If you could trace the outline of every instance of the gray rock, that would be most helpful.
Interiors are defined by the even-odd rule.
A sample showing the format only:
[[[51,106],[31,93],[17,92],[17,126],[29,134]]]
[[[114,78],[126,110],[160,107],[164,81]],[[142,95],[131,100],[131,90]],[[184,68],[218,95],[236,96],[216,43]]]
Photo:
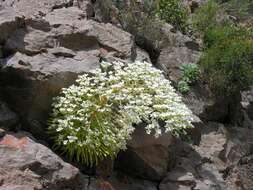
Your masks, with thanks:
[[[60,158],[56,155],[49,149],[43,145],[38,143],[31,137],[27,134],[23,133],[19,133],[15,134],[6,134],[0,141],[0,174],[1,172],[0,178],[2,182],[0,186],[0,189],[25,189],[25,187],[30,187],[27,189],[50,189],[61,190],[67,188],[67,187],[75,189],[80,185],[79,177],[80,174],[78,169],[71,165],[65,162]]]
[[[55,48],[47,50],[50,51],[48,52],[56,56],[57,57],[67,57],[71,58],[75,57],[77,53],[76,53],[73,51],[69,49],[61,47],[57,47]]]
[[[117,52],[117,57],[124,58],[129,58],[133,59],[135,56],[134,44],[133,37],[128,33],[110,24],[104,24],[89,20],[84,20],[83,12],[76,7],[70,7],[68,8],[57,9],[47,14],[43,22],[37,19],[33,19],[25,22],[28,27],[19,29],[8,39],[5,48],[14,51],[12,50],[23,52],[30,54],[40,53],[41,51],[45,51],[45,49],[60,46],[74,50],[88,50],[101,47],[106,48],[109,52],[113,51]]]
[[[150,63],[151,63],[151,61],[148,53],[144,50],[138,47],[137,46],[136,52],[137,56],[136,54],[136,60],[144,62],[143,61]]]
[[[227,142],[226,132],[222,132],[225,130],[224,125],[217,123],[213,123],[209,122],[207,126],[202,129],[201,141],[199,145],[200,146],[195,146],[195,150],[204,158],[207,160],[212,160],[210,161],[215,162],[215,159],[220,157],[222,152],[224,151],[224,148]]]
[[[4,48],[11,51],[17,51],[28,54],[36,54],[41,52],[47,48],[53,47],[53,40],[48,33],[43,31],[34,29],[32,27],[29,27],[25,28],[17,29],[10,37],[6,42]]]
[[[49,13],[45,16],[45,20],[49,22],[51,26],[63,25],[70,24],[74,26],[76,23],[77,22],[85,18],[84,12],[77,7],[70,7],[66,8],[56,9],[55,10]]]
[[[42,190],[43,188],[42,184],[40,181],[40,176],[38,176],[28,169],[24,171],[16,169],[8,169],[0,167],[0,182],[1,180],[0,190],[35,190],[33,189]]]
[[[157,63],[160,68],[164,71],[166,75],[170,80],[174,82],[178,82],[182,77],[182,72],[180,68],[183,64],[197,63],[199,59],[200,55],[200,53],[196,51],[194,51],[186,47],[177,47],[169,46],[162,49]]]
[[[0,38],[0,42],[4,41],[6,39],[15,31],[18,26],[20,22],[20,18],[18,14],[11,8],[4,8],[0,6],[0,32],[1,34]]]
[[[84,12],[87,18],[90,18],[95,16],[95,14],[93,6],[91,2],[89,1],[91,0],[74,0],[73,4],[75,5],[73,6],[76,6]]]
[[[29,127],[28,129],[37,136],[43,137],[46,133],[44,129],[51,106],[52,98],[60,93],[61,88],[66,87],[73,84],[78,74],[82,74],[100,66],[99,65],[98,51],[90,51],[77,54],[74,58],[64,57],[56,57],[55,55],[48,53],[39,54],[34,56],[28,56],[24,54],[18,53],[6,60],[6,64],[2,69],[2,78],[6,85],[2,90],[6,99],[25,120]],[[16,82],[13,85],[12,80]]]
[[[171,156],[169,152],[169,146],[171,146],[173,142],[173,137],[168,134],[164,134],[158,138],[156,138],[152,135],[147,135],[143,126],[138,126],[134,132],[131,139],[128,144],[128,149],[120,154],[117,162],[119,168],[123,171],[135,176],[150,180],[160,180],[166,175],[169,164],[172,160]]]
[[[47,1],[21,0],[15,1],[10,5],[4,4],[4,8],[0,10],[0,13],[5,17],[0,19],[0,30],[5,42],[2,49],[12,53],[9,57],[1,60],[0,79],[3,84],[0,88],[4,94],[4,98],[21,116],[27,130],[31,131],[36,137],[47,136],[44,129],[48,118],[53,97],[59,94],[61,88],[66,87],[73,84],[78,74],[90,71],[98,67],[101,58],[111,56],[118,59],[134,60],[136,56],[134,41],[132,35],[110,24],[99,23],[92,20],[87,20],[85,11],[80,9],[82,1],[78,1],[79,5],[70,0],[53,0]],[[7,26],[10,25],[14,25],[9,30]],[[16,19],[17,15],[23,16]]]
[[[55,9],[58,9],[64,7],[68,7],[72,5],[73,4],[73,0],[39,0],[41,1],[33,0],[20,0],[18,1],[14,1],[14,4],[13,2],[12,6],[16,12],[28,18],[31,17],[36,18],[45,16],[48,13]]]
[[[197,116],[203,121],[208,122],[213,122],[211,121],[217,122],[221,122],[225,120],[229,113],[228,104],[229,101],[227,97],[227,99],[215,98],[210,91],[207,86],[206,86],[202,84],[197,84],[191,87],[191,91],[187,94],[183,96],[183,100],[187,106],[191,109],[193,113]]]
[[[194,183],[195,178],[193,174],[181,168],[181,170],[179,169],[173,172],[169,172],[166,177],[166,178],[162,179],[165,181],[177,181],[181,183],[188,184]]]
[[[181,141],[175,143],[176,158],[176,162],[173,169],[171,168],[159,186],[161,190],[172,189],[189,190],[187,189],[200,190],[218,190],[225,189],[225,181],[221,172],[227,167],[221,158],[224,151],[227,140],[226,132],[222,130],[224,130],[224,125],[215,123],[210,123],[204,128],[202,128],[202,137],[199,145],[191,146],[185,143],[179,142]]]
[[[175,143],[176,157],[176,162],[173,168],[170,169],[166,176],[159,185],[160,190],[173,189],[179,189],[186,190],[190,189],[197,190],[226,190],[251,189],[253,176],[252,163],[253,159],[252,152],[253,148],[252,129],[238,128],[225,128],[222,124],[216,123],[209,123],[206,127],[202,129],[202,137],[199,146],[190,146],[185,143],[179,142]]]
[[[233,165],[238,164],[243,157],[247,156],[252,154],[253,146],[253,131],[252,129],[238,128],[232,128],[228,130],[226,134],[228,140],[227,141],[225,145],[225,150],[223,155],[223,159],[227,162],[228,165]]]
[[[229,190],[244,190],[242,189],[248,190],[252,189],[253,185],[253,155],[245,157],[244,157],[241,162],[230,171],[230,174],[227,180],[227,183],[226,188]]]
[[[223,156],[223,158],[226,162],[228,166],[227,173],[227,180],[226,188],[229,190],[247,189],[252,189],[253,173],[253,151],[252,153],[253,147],[253,134],[253,130],[251,129],[239,128],[232,128],[227,131],[227,136],[228,140],[226,144],[225,149]]]
[[[90,35],[96,37],[101,45],[105,48],[110,48],[118,53],[117,57],[134,59],[135,53],[133,37],[132,35],[126,32],[121,29],[116,27],[111,24],[99,24],[95,22],[92,22],[93,29],[89,32]]]

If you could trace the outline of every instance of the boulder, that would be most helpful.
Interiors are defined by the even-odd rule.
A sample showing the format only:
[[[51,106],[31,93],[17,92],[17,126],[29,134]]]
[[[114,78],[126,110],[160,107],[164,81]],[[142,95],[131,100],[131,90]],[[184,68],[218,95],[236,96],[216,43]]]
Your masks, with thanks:
[[[229,101],[228,98],[224,99],[225,98],[217,98],[213,96],[208,87],[204,84],[200,82],[198,82],[198,83],[191,87],[191,88],[190,92],[184,95],[183,96],[183,100],[186,105],[191,109],[193,113],[197,116],[204,122],[225,122],[229,114],[229,109],[228,105]]]
[[[198,190],[208,190],[212,189],[216,190],[225,189],[225,182],[221,173],[220,173],[225,167],[225,163],[221,160],[220,156],[223,152],[227,139],[225,133],[223,130],[224,126],[221,124],[213,123],[209,123],[206,127],[202,128],[202,137],[199,145],[192,146],[186,143],[180,141],[176,142],[174,148],[176,152],[176,157],[174,167],[171,168],[166,175],[166,176],[159,185],[159,189],[164,190],[168,189],[191,190],[189,189]]]
[[[253,177],[253,169],[252,171],[253,165],[253,143],[252,145],[253,139],[253,130],[251,129],[239,128],[231,128],[227,134],[228,139],[229,139],[226,144],[225,149],[223,156],[223,158],[227,163],[228,168],[227,171],[226,179],[227,183],[226,185],[229,190],[247,189],[251,189],[253,184],[252,185]]]
[[[3,190],[22,190],[39,189],[48,190],[52,189],[56,190],[60,190],[69,188],[74,189],[79,189],[80,181],[80,174],[78,169],[71,165],[65,162],[44,145],[37,143],[29,134],[18,132],[20,133],[13,134],[7,133],[4,137],[0,139],[0,183],[0,189]]]
[[[184,64],[197,63],[199,59],[200,55],[201,54],[197,51],[192,50],[187,47],[181,47],[169,46],[162,49],[159,57],[157,63],[160,68],[164,71],[166,76],[172,81],[174,82],[178,82],[182,77],[182,75],[181,66]]]
[[[0,89],[6,102],[20,115],[26,130],[30,131],[37,137],[47,139],[45,129],[52,101],[52,97],[57,96],[62,88],[73,84],[79,74],[90,72],[92,70],[99,67],[101,59],[108,57],[112,57],[117,59],[134,60],[136,56],[136,49],[132,35],[110,24],[99,23],[93,20],[87,20],[85,11],[79,8],[81,1],[75,2],[66,0],[35,1],[31,0],[27,1],[22,0],[20,1],[15,1],[11,4],[3,4],[3,9],[0,9],[0,15],[3,14],[4,18],[0,18],[0,30],[3,43],[2,48],[4,55],[1,60],[0,75]],[[15,15],[22,15],[20,18]],[[9,9],[13,11],[6,11]]]
[[[141,127],[137,127],[132,135],[132,139],[128,143],[126,151],[120,153],[117,162],[117,166],[120,170],[132,175],[133,176],[137,176],[144,179],[153,180],[160,180],[166,175],[169,165],[173,160],[173,156],[174,155],[170,154],[169,148],[173,143],[173,137],[168,134],[164,134],[156,139],[153,135],[148,135],[145,131],[144,126],[139,126]]]
[[[12,34],[13,30],[14,32],[18,26],[21,25],[21,17],[15,12],[13,8],[4,8],[0,6],[0,31],[1,35],[0,38],[0,43],[1,43]]]
[[[68,7],[73,5],[73,0],[39,0],[41,1],[33,0],[20,0],[16,1],[11,1],[14,3],[10,4],[14,9],[15,11],[16,12],[23,16],[27,18],[32,17],[36,18],[45,16],[48,13],[55,9],[58,9],[64,7]]]
[[[218,190],[222,189],[227,190],[251,189],[252,185],[253,175],[252,165],[253,157],[252,137],[253,129],[237,128],[235,127],[225,128],[223,124],[210,122],[202,129],[201,140],[199,144],[193,146],[180,141],[175,142],[176,158],[173,167],[168,172],[160,184],[159,189],[164,190],[168,189],[191,190]]]
[[[41,138],[46,136],[46,131],[43,129],[46,124],[52,101],[52,97],[57,96],[62,88],[73,84],[78,74],[82,74],[100,66],[99,65],[98,51],[84,52],[76,55],[75,57],[81,57],[78,59],[69,58],[69,53],[67,57],[58,55],[66,55],[66,50],[58,48],[51,53],[38,54],[34,56],[29,56],[18,52],[14,55],[6,60],[6,64],[3,66],[1,74],[1,79],[5,85],[2,90],[5,98],[10,104],[20,115],[28,125],[26,128],[31,130],[35,136],[41,137]]]
[[[188,37],[188,36],[184,35],[178,31],[175,31],[173,27],[169,24],[164,24],[161,29],[161,32],[163,36],[160,47],[160,54],[157,60],[156,65],[163,70],[165,74],[172,82],[176,83],[180,80],[182,76],[182,72],[180,68],[183,64],[188,64],[193,63],[197,64],[201,55],[200,48],[201,48],[199,42]]]
[[[42,190],[43,188],[38,175],[34,174],[32,171],[28,170],[23,171],[16,169],[10,169],[6,170],[6,168],[1,168],[0,171],[0,179],[1,183],[0,186],[0,190],[34,190],[34,189],[38,190]]]
[[[150,63],[151,63],[151,60],[148,53],[144,50],[138,47],[137,46],[136,53],[136,60],[140,61],[144,61]]]
[[[223,161],[224,159],[228,166],[238,164],[241,160],[243,158],[251,155],[252,154],[253,154],[253,129],[239,128],[230,128],[226,134],[228,140],[227,141],[225,145],[225,150],[222,156],[223,156]]]
[[[230,171],[230,174],[227,180],[226,188],[229,190],[244,190],[242,189],[248,190],[252,189],[253,185],[253,155],[245,157],[244,157],[239,164]]]
[[[95,16],[95,13],[94,8],[90,0],[74,0],[73,5],[77,7],[82,10],[85,14],[87,18],[91,18]]]

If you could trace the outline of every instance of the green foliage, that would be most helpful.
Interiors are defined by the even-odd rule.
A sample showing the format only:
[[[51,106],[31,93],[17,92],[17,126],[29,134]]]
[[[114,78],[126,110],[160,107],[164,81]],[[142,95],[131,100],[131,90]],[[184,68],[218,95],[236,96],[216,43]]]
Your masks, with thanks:
[[[188,10],[183,6],[180,0],[160,0],[158,4],[158,8],[157,12],[161,19],[166,21],[168,23],[172,24],[174,27],[183,32],[186,32],[187,28],[188,28],[187,23],[187,18],[189,14]]]
[[[221,9],[218,3],[217,3],[213,0],[209,0],[209,1],[198,9],[196,11],[194,15],[193,14],[192,22],[193,28],[194,28],[199,32],[204,33],[210,28],[216,27],[218,24],[218,20],[219,14],[221,11]]]
[[[112,0],[112,2],[117,8],[122,9],[125,5],[124,0]]]
[[[252,29],[247,28],[243,27],[235,27],[237,26],[227,24],[221,27],[217,27],[211,28],[206,31],[204,35],[204,43],[207,48],[212,46],[218,43],[221,43],[225,41],[230,40],[248,39],[253,36]]]
[[[187,94],[190,90],[190,87],[187,81],[181,80],[178,82],[177,88],[179,92],[183,94]]]
[[[80,76],[74,85],[62,90],[62,94],[58,97],[54,99],[52,115],[49,124],[49,129],[53,136],[57,147],[61,148],[70,158],[74,158],[83,163],[91,165],[96,164],[107,157],[114,158],[120,150],[126,149],[127,141],[131,138],[131,134],[134,130],[133,124],[146,123],[145,129],[147,133],[158,137],[164,132],[170,132],[175,135],[186,134],[185,130],[192,127],[193,118],[192,113],[183,103],[180,96],[178,96],[168,80],[163,76],[162,72],[148,63],[137,62],[126,65],[120,62],[111,63],[103,62],[101,68],[92,72],[92,75],[87,74]]]
[[[237,25],[232,21],[228,19],[230,17],[226,14],[233,7],[237,9],[243,8],[245,4],[249,5],[247,0],[238,1],[236,0],[220,1],[215,1],[209,0],[207,4],[200,8],[193,17],[193,24],[198,31],[202,34],[204,43],[205,51],[200,61],[201,69],[203,72],[203,77],[207,79],[211,88],[216,95],[230,96],[246,88],[252,83],[253,75],[253,47],[252,43],[253,35],[253,29]]]
[[[183,65],[182,65],[181,69],[183,72],[183,80],[189,83],[190,84],[191,84],[197,81],[197,80],[199,76],[199,68],[197,64],[185,64]]]
[[[229,27],[223,27],[214,29],[208,32],[206,39],[207,47],[208,47],[202,58],[200,62],[205,75],[207,78],[211,87],[216,94],[221,95],[219,94],[227,95],[235,93],[248,87],[253,81],[253,43],[252,38],[247,34],[251,34],[248,30],[240,28],[234,28],[234,25]]]
[[[222,5],[226,11],[230,14],[241,18],[249,16],[253,16],[253,1],[251,0],[227,0],[227,1],[222,4]],[[220,0],[219,0],[219,1],[223,2]]]
[[[197,80],[199,76],[199,68],[197,64],[185,64],[181,66],[181,69],[183,73],[183,77],[182,78],[179,82],[178,84],[178,88],[179,92],[184,94],[189,92],[190,90],[190,85],[194,84]]]

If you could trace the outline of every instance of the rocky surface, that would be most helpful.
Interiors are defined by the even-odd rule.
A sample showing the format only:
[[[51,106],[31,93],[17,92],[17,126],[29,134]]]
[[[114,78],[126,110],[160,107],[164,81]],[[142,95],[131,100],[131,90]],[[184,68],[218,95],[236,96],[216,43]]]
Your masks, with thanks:
[[[56,155],[49,149],[43,145],[36,142],[29,134],[21,133],[15,134],[7,134],[0,139],[0,172],[1,174],[0,179],[1,183],[0,185],[0,189],[4,190],[15,189],[27,189],[63,189],[69,187],[74,188],[78,185],[78,181],[79,173],[78,169],[65,162],[60,158]]]
[[[57,95],[62,87],[67,87],[74,82],[78,74],[84,73],[98,67],[101,59],[109,59],[112,57],[133,60],[136,56],[136,50],[132,36],[128,33],[110,24],[99,23],[93,20],[87,20],[87,10],[83,7],[85,2],[61,1],[54,0],[48,1],[23,0],[19,1],[4,1],[1,5],[0,12],[1,18],[0,27],[2,46],[3,51],[6,52],[1,60],[2,68],[0,72],[1,89],[4,98],[15,111],[19,113],[28,130],[32,132],[35,136],[43,136],[45,124],[49,113],[52,97]],[[138,59],[150,59],[138,49]]]
[[[208,190],[212,189],[217,190],[224,189],[245,189],[250,190],[252,186],[252,135],[253,131],[251,129],[235,128],[227,129],[222,124],[214,123],[209,123],[202,131],[202,138],[198,146],[190,146],[184,143],[178,143],[175,167],[167,173],[167,175],[160,184],[159,188],[163,190],[168,189],[176,189],[185,190],[189,189],[200,190]]]
[[[205,84],[199,81],[183,99],[196,116],[194,123],[195,129],[189,131],[189,135],[192,139],[194,145],[184,142],[165,133],[159,138],[155,138],[151,135],[147,135],[142,128],[137,128],[128,144],[128,148],[125,152],[121,152],[115,162],[103,162],[96,168],[97,176],[92,175],[84,169],[80,170],[62,159],[41,141],[34,140],[49,140],[46,131],[46,124],[50,110],[52,97],[58,95],[61,89],[73,84],[78,74],[86,73],[99,66],[102,60],[121,60],[125,62],[137,60],[151,62],[149,54],[135,44],[133,36],[122,30],[114,16],[118,15],[117,9],[113,8],[108,16],[102,5],[107,1],[71,0],[0,0],[0,147],[0,190],[120,190],[251,190],[253,178],[253,93],[251,89],[242,93],[241,107],[244,115],[243,128],[228,126],[210,121],[224,122],[229,113],[227,100],[214,99]],[[159,54],[154,63],[165,72],[166,77],[170,78],[175,85],[183,75],[180,69],[182,64],[197,63],[201,54],[201,44],[174,29],[170,24],[164,24],[161,33],[163,41],[159,45]],[[200,0],[184,1],[192,11],[204,1]],[[20,129],[31,132],[34,136],[26,132],[19,132]]]
[[[158,57],[156,65],[164,71],[166,76],[173,82],[175,83],[179,81],[182,77],[182,73],[180,67],[184,64],[197,63],[199,59],[201,54],[200,49],[200,44],[187,36],[175,30],[171,25],[167,24],[165,24],[161,29],[161,31],[164,37],[163,41],[161,42],[160,53],[159,57]]]
[[[164,134],[158,138],[156,138],[152,135],[147,134],[142,126],[139,126],[134,132],[131,140],[128,144],[128,149],[120,154],[119,153],[118,164],[119,169],[134,176],[141,178],[157,181],[161,180],[165,175],[169,166],[169,163],[172,162],[173,157],[169,151],[169,147],[173,145],[173,136],[166,134]]]

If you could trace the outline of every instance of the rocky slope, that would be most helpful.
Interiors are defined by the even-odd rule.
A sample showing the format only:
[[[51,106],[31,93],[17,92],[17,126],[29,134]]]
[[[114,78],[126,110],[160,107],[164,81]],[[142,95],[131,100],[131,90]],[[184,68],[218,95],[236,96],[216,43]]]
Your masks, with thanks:
[[[184,101],[192,110],[196,116],[195,124],[196,128],[188,132],[193,138],[195,145],[191,145],[166,134],[157,139],[144,133],[141,129],[136,130],[131,141],[128,145],[128,150],[120,153],[114,163],[105,161],[92,172],[73,163],[69,163],[50,149],[46,127],[52,98],[58,94],[61,88],[68,86],[74,82],[78,74],[85,73],[97,68],[102,60],[120,60],[128,62],[139,60],[150,61],[148,53],[136,45],[134,37],[117,26],[109,23],[105,23],[98,2],[85,0],[0,0],[0,146],[0,190],[87,190],[213,190],[250,190],[253,186],[253,143],[253,111],[253,91],[243,92],[241,105],[244,116],[243,128],[233,127],[226,127],[219,122],[224,121],[229,111],[226,105],[226,101],[213,99],[204,84],[197,84],[189,94],[184,97]],[[172,26],[165,24],[162,30],[165,41],[155,65],[165,71],[168,78],[175,82],[181,77],[180,66],[186,63],[197,63],[201,53],[199,44],[190,38],[180,33],[174,31]]]

